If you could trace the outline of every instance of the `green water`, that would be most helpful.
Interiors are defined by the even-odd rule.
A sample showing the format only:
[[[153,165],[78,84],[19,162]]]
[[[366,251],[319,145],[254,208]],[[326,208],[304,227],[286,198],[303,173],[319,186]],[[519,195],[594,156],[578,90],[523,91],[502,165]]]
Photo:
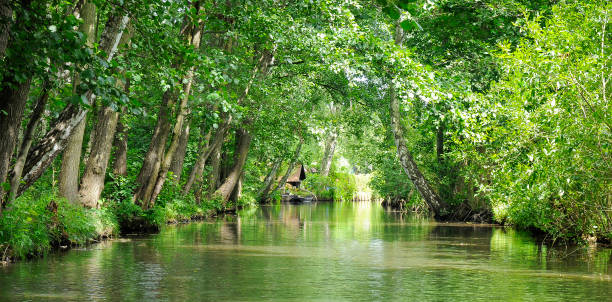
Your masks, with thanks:
[[[222,217],[212,221],[167,227],[158,235],[115,240],[90,247],[0,268],[0,301],[260,301],[265,300],[290,301],[612,301],[612,249],[578,249],[574,247],[548,247],[538,244],[528,235],[498,227],[460,224],[439,224],[423,218],[386,211],[378,205],[369,202],[349,203],[322,203],[300,205],[276,205],[241,211],[238,215]]]

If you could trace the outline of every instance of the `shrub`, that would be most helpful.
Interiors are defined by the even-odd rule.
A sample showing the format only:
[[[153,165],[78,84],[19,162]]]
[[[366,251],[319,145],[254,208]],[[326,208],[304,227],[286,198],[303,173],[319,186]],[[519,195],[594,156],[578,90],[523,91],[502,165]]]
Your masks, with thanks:
[[[31,198],[32,195],[25,195],[17,199],[0,217],[0,244],[8,247],[14,257],[23,258],[47,253],[52,247],[62,245],[81,245],[93,238],[98,237],[97,229],[108,228],[107,223],[112,227],[112,218],[104,214],[102,219],[97,220],[100,225],[95,225],[94,213],[58,197],[53,192],[37,198]]]
[[[257,205],[257,202],[255,196],[251,193],[244,193],[240,198],[237,203],[236,205],[238,208],[253,207]]]
[[[319,200],[351,201],[353,197],[353,195],[356,191],[356,181],[354,175],[346,173],[334,173],[329,176],[323,176],[319,174],[309,174],[307,178],[304,182],[304,186],[315,194]]]
[[[111,180],[105,184],[104,191],[102,195],[110,203],[119,203],[119,202],[131,200],[136,184],[128,178],[124,176],[110,174]]]

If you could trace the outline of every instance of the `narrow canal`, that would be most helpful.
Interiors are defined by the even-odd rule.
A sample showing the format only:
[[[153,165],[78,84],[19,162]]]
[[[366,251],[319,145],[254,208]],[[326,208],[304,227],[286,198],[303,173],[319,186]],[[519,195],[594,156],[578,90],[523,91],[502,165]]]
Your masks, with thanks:
[[[541,245],[526,234],[495,226],[459,224],[439,224],[427,219],[385,210],[379,205],[369,202],[350,202],[340,203],[321,202],[301,205],[276,205],[244,210],[235,215],[227,216],[204,222],[165,227],[160,234],[143,237],[128,237],[31,261],[22,262],[0,269],[0,301],[295,301],[491,301],[495,300],[562,301],[608,301],[612,295],[612,250]]]

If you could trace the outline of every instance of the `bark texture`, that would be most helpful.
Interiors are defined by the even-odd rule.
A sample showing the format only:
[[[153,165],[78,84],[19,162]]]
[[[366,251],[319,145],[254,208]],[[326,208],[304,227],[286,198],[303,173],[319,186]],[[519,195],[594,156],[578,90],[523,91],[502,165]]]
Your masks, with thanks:
[[[144,208],[147,208],[152,195],[155,182],[149,179],[154,175],[156,179],[160,169],[163,154],[166,142],[170,132],[170,110],[174,103],[174,94],[169,90],[164,93],[161,104],[155,129],[149,147],[139,174],[136,181],[138,185],[134,195],[133,200]]]
[[[221,179],[221,154],[222,144],[218,144],[214,149],[211,154],[211,171],[208,178],[208,194],[211,195],[217,189]],[[200,190],[202,190],[202,186],[200,186]]]
[[[81,158],[83,140],[86,124],[86,117],[84,117],[74,129],[67,142],[62,158],[62,164],[59,177],[59,194],[73,203],[78,203],[79,198],[78,191],[79,169]],[[87,37],[86,42],[88,47],[92,47],[95,39],[96,16],[97,18],[96,5],[90,1],[85,1],[80,12],[83,22],[78,29]],[[79,83],[79,78],[75,75],[73,86],[77,87]]]
[[[10,34],[12,26],[25,26],[27,31],[31,26],[27,21],[28,17],[26,12],[30,9],[30,2],[21,3],[22,7],[13,23],[13,16],[12,5],[18,4],[12,1],[0,0],[0,58],[3,62],[0,78],[3,80],[0,84],[0,212],[5,207],[8,199],[5,189],[9,175],[9,168],[21,128],[21,123],[32,80],[32,73],[28,66],[22,66],[23,62],[29,62],[29,51],[23,46],[29,43],[18,43],[23,41],[14,41]],[[15,45],[12,57],[4,59],[7,48],[11,48],[11,44]]]
[[[9,0],[0,0],[0,59],[5,55],[6,49],[8,45],[11,23],[12,25],[12,7]]]
[[[260,202],[264,202],[267,200],[275,178],[279,168],[282,163],[282,158],[278,158],[273,164],[269,172],[265,178],[264,181],[262,188],[260,190],[257,195]]]
[[[23,183],[19,188],[17,192],[17,197],[21,194],[38,179],[58,155],[64,148],[68,139],[76,126],[83,120],[87,113],[87,110],[74,104],[70,104],[61,112],[58,118],[52,127],[34,148],[30,152],[27,157],[22,181]],[[107,22],[100,43],[100,47],[108,56],[106,61],[110,61],[114,55],[124,30],[129,20],[128,15],[112,15]],[[92,95],[89,91],[86,95],[89,100],[92,100]]]
[[[0,185],[6,182],[9,171],[9,165],[14,151],[25,106],[31,83],[31,78],[21,83],[14,83],[15,86],[4,86],[0,92]],[[6,205],[5,198],[4,186],[0,186],[0,210]]]
[[[79,197],[82,205],[89,208],[97,208],[101,193],[104,188],[104,182],[113,142],[119,117],[119,113],[115,111],[109,106],[103,106],[98,108],[96,125],[92,133],[90,142],[91,148],[87,160],[79,191]],[[132,36],[127,29],[121,38],[120,45],[127,45]],[[122,81],[117,81],[117,88],[129,94],[129,85],[124,85]]]
[[[337,134],[335,130],[331,130],[325,144],[325,148],[324,153],[321,164],[321,175],[328,176],[330,170],[334,155],[337,142]]]
[[[183,170],[183,166],[186,154],[187,146],[189,138],[190,130],[190,126],[188,122],[183,129],[181,133],[177,149],[170,166],[170,172],[172,172],[174,176],[174,180],[176,183],[180,183],[181,175]]]
[[[34,139],[34,133],[45,111],[46,104],[49,96],[50,85],[48,81],[44,81],[41,93],[34,108],[27,126],[12,172],[10,192],[9,197],[11,201],[13,201],[17,192],[20,182],[27,155]]]
[[[391,124],[399,159],[403,169],[417,189],[419,193],[429,207],[434,213],[435,217],[442,219],[449,216],[449,207],[447,203],[442,200],[432,188],[419,169],[407,148],[403,135],[403,130],[401,127],[399,108],[399,101],[393,92],[391,100]]]
[[[223,123],[218,127],[212,140],[201,147],[199,154],[200,154],[192,170],[188,179],[183,188],[183,194],[186,195],[191,189],[194,184],[196,184],[196,192],[201,192],[201,185],[203,178],[203,173],[206,162],[214,150],[221,147],[231,123],[232,119],[231,115],[227,115],[224,119]],[[207,140],[211,135],[212,128],[207,135]]]
[[[118,113],[113,110],[109,107],[104,107],[98,115],[98,121],[96,125],[94,138],[90,155],[88,158],[83,176],[81,182],[81,186],[79,192],[79,196],[82,204],[87,207],[92,208],[97,208],[99,199],[104,186],[104,180],[109,159],[118,119]]]
[[[219,196],[223,201],[223,205],[225,206],[234,188],[238,182],[245,164],[250,146],[251,140],[251,135],[247,131],[241,128],[236,131],[238,144],[237,149],[237,156],[234,158],[236,159],[228,175],[221,186],[216,190],[213,196]]]
[[[433,212],[436,218],[444,219],[450,216],[449,205],[441,199],[437,193],[432,188],[427,180],[421,172],[408,149],[405,141],[400,116],[400,112],[399,99],[392,79],[389,87],[391,122],[391,127],[397,149],[398,157],[403,169],[415,186],[417,190],[426,203]],[[395,44],[401,45],[403,38],[403,31],[398,21],[396,25],[395,38]]]
[[[117,124],[116,133],[113,145],[115,150],[114,157],[113,170],[113,174],[118,175],[127,176],[127,134],[125,128],[119,117]],[[125,108],[122,108],[122,113],[125,112]]]
[[[159,167],[157,173],[150,175],[146,182],[145,186],[151,190],[151,193],[143,196],[142,204],[143,208],[149,208],[153,206],[157,197],[161,191],[165,182],[171,164],[176,151],[178,149],[181,133],[183,130],[183,125],[188,113],[188,102],[193,82],[193,76],[195,70],[193,66],[188,72],[185,78],[186,79],[186,83],[183,88],[183,93],[184,97],[182,98],[179,106],[179,110],[172,132],[172,140],[168,149],[163,156],[158,156],[161,161],[158,165]],[[190,39],[190,43],[195,49],[199,49],[201,38],[201,25],[198,23],[192,25],[192,29]],[[195,4],[195,8],[199,10],[197,1]],[[168,135],[166,135],[167,140]]]
[[[77,125],[68,139],[66,145],[65,150],[63,151],[61,168],[59,176],[59,195],[66,198],[72,203],[77,204],[79,199],[78,190],[79,169],[81,157],[83,139],[85,130],[86,122],[84,117]]]
[[[233,190],[230,196],[230,201],[234,202],[234,204],[238,204],[237,203],[240,199],[242,196],[242,187],[244,175],[244,169],[243,169]]]

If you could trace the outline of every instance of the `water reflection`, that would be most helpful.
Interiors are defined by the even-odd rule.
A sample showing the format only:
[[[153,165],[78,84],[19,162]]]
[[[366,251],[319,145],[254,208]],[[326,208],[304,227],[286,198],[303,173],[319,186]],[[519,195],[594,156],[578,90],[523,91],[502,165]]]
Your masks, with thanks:
[[[610,269],[611,249],[550,248],[534,241],[528,234],[492,226],[436,223],[423,217],[386,211],[378,205],[367,202],[322,203],[300,205],[275,205],[245,210],[234,216],[225,216],[206,222],[167,227],[158,235],[117,240],[35,261],[21,263],[0,269],[0,301],[133,300],[155,301],[218,300],[259,301],[264,300],[297,301],[364,301],[381,300],[448,301],[532,300],[541,301],[577,300],[606,301],[612,292]]]

